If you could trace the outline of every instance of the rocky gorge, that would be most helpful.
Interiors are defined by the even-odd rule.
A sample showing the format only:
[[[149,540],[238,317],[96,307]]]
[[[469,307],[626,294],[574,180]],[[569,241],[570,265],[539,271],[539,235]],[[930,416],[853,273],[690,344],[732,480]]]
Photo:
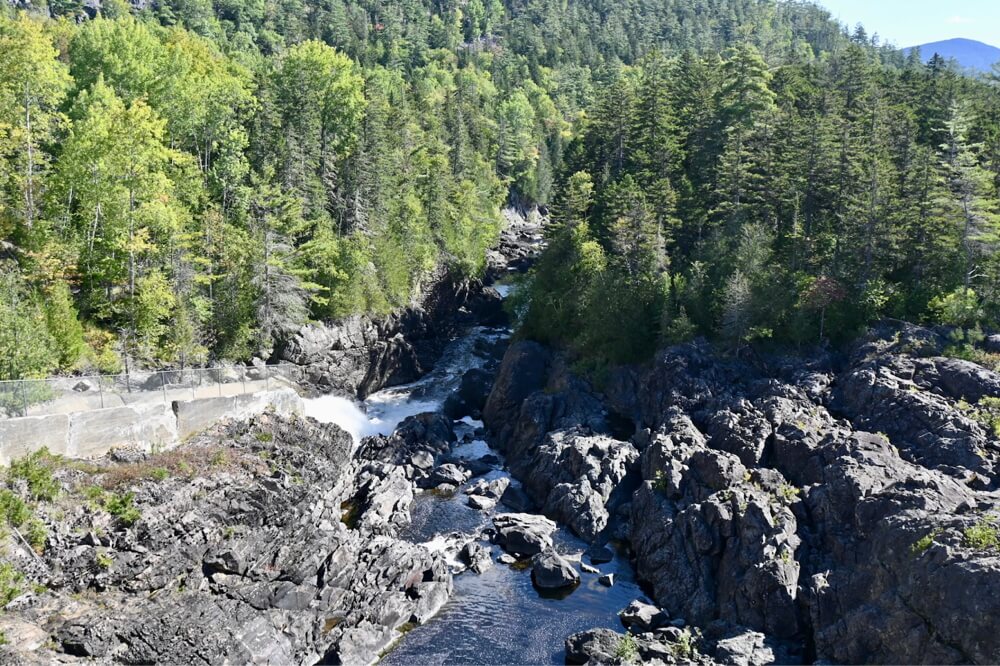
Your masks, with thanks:
[[[982,364],[947,356],[947,332],[896,322],[882,322],[843,354],[737,358],[701,340],[661,350],[652,364],[611,369],[599,387],[578,374],[566,355],[528,340],[510,341],[499,303],[502,290],[443,280],[421,304],[394,318],[357,320],[300,330],[276,353],[307,368],[304,390],[340,394],[337,404],[314,400],[316,418],[266,415],[217,427],[175,449],[145,453],[122,451],[85,463],[40,454],[11,467],[0,501],[8,520],[0,588],[3,663],[337,663],[346,664],[479,663],[992,663],[1000,659],[1000,640],[991,628],[1000,608],[1000,374]],[[526,261],[534,230],[508,237],[508,261]],[[346,426],[346,408],[363,427]],[[498,259],[492,277],[509,272]]]
[[[872,663],[993,663],[1000,657],[1000,644],[993,629],[1000,573],[997,460],[1000,448],[996,411],[1000,374],[970,361],[942,356],[948,338],[939,332],[889,321],[857,343],[846,359],[772,357],[753,364],[722,355],[703,342],[663,349],[651,367],[616,369],[600,394],[573,374],[562,357],[530,341],[515,343],[508,352],[483,414],[497,445],[546,515],[564,522],[589,543],[619,542],[631,550],[639,577],[649,584],[655,605],[635,626],[626,651],[641,660],[682,661],[707,659],[727,663],[813,662]],[[578,663],[620,661],[622,637],[602,628],[567,638],[567,659]],[[622,421],[636,429],[623,434]]]

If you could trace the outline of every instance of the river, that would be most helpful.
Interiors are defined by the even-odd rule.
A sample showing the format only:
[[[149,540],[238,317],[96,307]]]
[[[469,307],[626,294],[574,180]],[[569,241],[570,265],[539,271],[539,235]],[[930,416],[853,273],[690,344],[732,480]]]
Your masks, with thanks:
[[[470,571],[456,575],[453,597],[435,618],[406,634],[382,660],[383,664],[435,664],[564,663],[564,639],[572,633],[595,627],[622,628],[616,614],[633,599],[645,598],[627,558],[618,554],[612,562],[598,565],[601,573],[615,573],[615,584],[608,588],[598,582],[598,574],[582,573],[582,583],[567,595],[555,596],[541,593],[533,586],[530,569],[497,564],[480,576]],[[389,433],[408,416],[441,409],[445,399],[457,388],[465,371],[485,364],[490,356],[490,347],[506,343],[510,330],[479,327],[451,342],[433,371],[417,382],[377,392],[361,403],[329,395],[307,401],[306,413],[320,421],[338,423],[359,442],[365,436]],[[411,511],[412,522],[401,537],[441,551],[451,539],[469,540],[491,524],[492,513],[506,511],[502,505],[490,512],[481,512],[466,505],[467,496],[460,491],[447,498],[428,492],[419,493]],[[452,454],[472,461],[492,452],[500,462],[484,478],[509,476],[501,456],[489,448],[482,436],[482,423],[467,417],[454,423],[458,439]],[[561,527],[553,537],[558,551],[566,557],[588,561],[584,551],[588,545]],[[494,545],[494,559],[502,552]]]

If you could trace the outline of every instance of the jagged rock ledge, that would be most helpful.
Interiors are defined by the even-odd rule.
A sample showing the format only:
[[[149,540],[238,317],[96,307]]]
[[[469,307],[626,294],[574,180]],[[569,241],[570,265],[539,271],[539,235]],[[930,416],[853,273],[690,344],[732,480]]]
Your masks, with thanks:
[[[340,428],[294,417],[263,415],[252,421],[226,425],[174,450],[155,454],[122,451],[92,463],[61,461],[54,476],[64,491],[54,503],[42,503],[37,510],[50,535],[40,557],[11,535],[4,538],[8,558],[38,591],[17,596],[0,621],[7,644],[0,649],[0,663],[47,663],[81,659],[130,663],[316,663],[369,664],[410,626],[425,622],[447,601],[452,589],[452,575],[441,554],[396,538],[397,529],[408,522],[414,487],[408,479],[409,469],[353,452],[353,439]]]
[[[1000,436],[995,398],[1000,397],[1000,374],[971,362],[942,356],[946,340],[936,332],[897,322],[883,325],[859,342],[848,358],[767,358],[753,365],[717,353],[705,342],[664,349],[650,365],[614,370],[601,393],[572,373],[562,356],[528,340],[510,346],[484,410],[484,419],[514,473],[544,512],[596,545],[616,538],[629,545],[640,577],[648,583],[666,622],[662,627],[634,629],[632,637],[601,629],[568,638],[568,661],[604,663],[633,659],[680,663],[703,660],[737,664],[813,662],[874,663],[995,663],[1000,661],[1000,635],[993,626],[1000,613]]]

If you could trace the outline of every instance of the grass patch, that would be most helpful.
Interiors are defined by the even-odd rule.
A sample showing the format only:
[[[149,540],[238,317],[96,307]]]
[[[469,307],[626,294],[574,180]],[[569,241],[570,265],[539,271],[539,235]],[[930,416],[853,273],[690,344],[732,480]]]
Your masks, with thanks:
[[[939,533],[939,530],[934,530],[916,541],[911,547],[911,553],[916,556],[922,555],[924,553],[934,544],[935,539]]]
[[[617,660],[628,663],[633,663],[637,661],[639,657],[638,644],[635,638],[630,634],[626,632],[619,640],[616,646],[614,655]]]
[[[798,497],[800,493],[800,489],[794,486],[787,484],[782,484],[778,490],[779,497],[788,503],[794,502]]]
[[[100,485],[106,490],[116,490],[134,485],[143,481],[150,480],[161,482],[169,478],[191,479],[213,468],[218,468],[229,463],[230,459],[227,447],[179,448],[157,453],[140,462],[116,465],[103,470],[100,475]]]
[[[102,569],[108,570],[112,566],[114,561],[111,555],[104,551],[96,552],[95,559],[95,564]]]
[[[965,529],[963,533],[963,544],[972,549],[981,551],[986,550],[992,550],[1000,547],[1000,531],[997,526],[995,517],[989,516],[983,518],[975,524]]]

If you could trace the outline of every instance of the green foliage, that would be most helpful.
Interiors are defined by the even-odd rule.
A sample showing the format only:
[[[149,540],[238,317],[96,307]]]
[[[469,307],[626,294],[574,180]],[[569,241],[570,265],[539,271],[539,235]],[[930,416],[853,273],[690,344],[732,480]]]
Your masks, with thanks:
[[[979,551],[992,550],[1000,547],[1000,530],[997,525],[995,517],[987,516],[978,521],[973,525],[966,528],[963,532],[963,544],[967,547]]]
[[[20,527],[31,518],[31,510],[25,502],[9,490],[5,489],[0,489],[0,512],[4,517],[6,523],[16,528]]]
[[[113,566],[114,560],[112,556],[106,551],[97,551],[95,555],[95,562],[98,567],[105,570],[109,569]]]
[[[34,550],[39,553],[43,553],[48,535],[48,531],[44,523],[37,518],[30,518],[26,525],[24,532],[24,537]]]
[[[123,493],[109,493],[103,497],[103,505],[105,510],[112,515],[118,518],[124,525],[129,526],[138,521],[141,517],[141,513],[138,508],[134,506],[134,493],[130,492]]]
[[[657,345],[708,335],[724,338],[736,352],[761,339],[813,344],[844,340],[875,317],[888,316],[948,321],[967,328],[1000,316],[997,98],[987,83],[961,79],[942,62],[926,67],[864,37],[848,38],[826,11],[809,3],[670,0],[592,4],[406,1],[390,11],[367,0],[304,4],[192,0],[166,0],[143,10],[109,0],[92,19],[77,0],[53,0],[46,9],[61,21],[10,9],[0,23],[0,379],[33,377],[84,366],[112,372],[139,364],[184,365],[273,353],[276,343],[309,320],[397,310],[410,304],[442,266],[465,278],[479,275],[502,224],[498,206],[545,204],[554,214],[550,248],[522,295],[523,334],[566,345],[595,368],[647,359]]]
[[[36,500],[45,501],[53,501],[59,494],[61,490],[61,485],[53,476],[52,466],[55,459],[45,448],[11,462],[8,472],[8,479],[12,481],[18,479],[26,480],[31,496]]]
[[[23,587],[24,579],[23,574],[14,567],[10,562],[4,561],[0,561],[0,608],[4,607],[25,591]]]
[[[679,659],[688,661],[693,660],[697,655],[697,651],[695,638],[690,629],[684,629],[680,635],[671,647],[675,657]]]
[[[635,638],[631,634],[627,633],[620,637],[616,646],[614,656],[623,663],[632,663],[637,662],[639,657],[638,644]]]
[[[935,539],[939,532],[935,530],[918,539],[911,547],[911,553],[917,556],[921,555],[927,551],[934,543]]]
[[[969,288],[961,287],[952,292],[936,297],[929,302],[929,308],[939,323],[961,327],[973,326],[984,316],[976,292]]]

